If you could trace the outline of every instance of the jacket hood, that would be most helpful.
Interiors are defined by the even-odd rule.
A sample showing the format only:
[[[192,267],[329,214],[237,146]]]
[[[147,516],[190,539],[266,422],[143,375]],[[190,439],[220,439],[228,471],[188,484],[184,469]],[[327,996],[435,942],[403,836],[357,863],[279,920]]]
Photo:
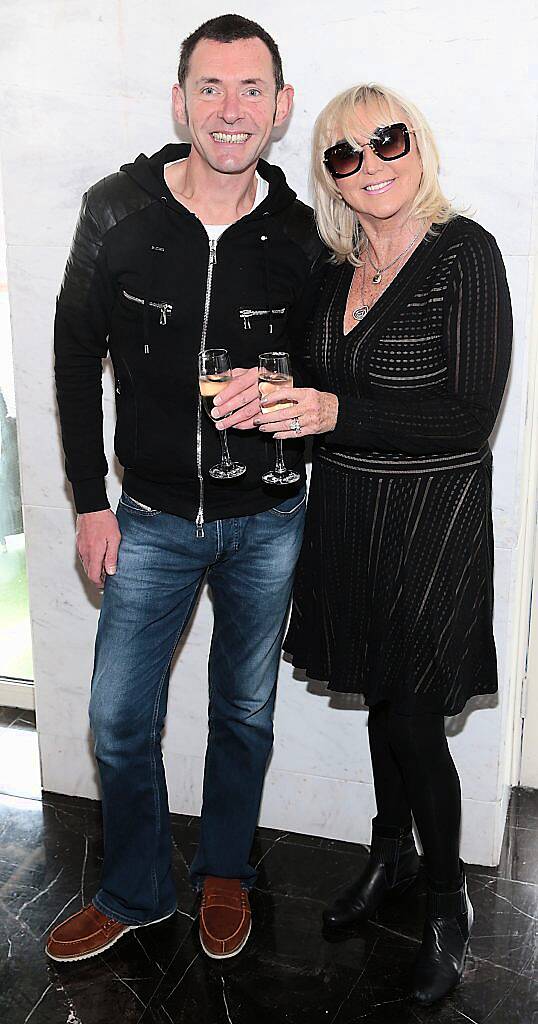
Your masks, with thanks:
[[[168,201],[174,202],[164,182],[164,166],[168,163],[188,157],[191,149],[190,144],[172,144],[165,146],[149,158],[144,154],[140,154],[133,162],[122,165],[120,170],[130,176],[138,185],[157,199],[161,199],[164,195]],[[276,213],[292,204],[296,198],[296,194],[288,185],[283,171],[278,167],[260,159],[257,165],[257,173],[269,183],[269,194],[257,210],[263,212]]]

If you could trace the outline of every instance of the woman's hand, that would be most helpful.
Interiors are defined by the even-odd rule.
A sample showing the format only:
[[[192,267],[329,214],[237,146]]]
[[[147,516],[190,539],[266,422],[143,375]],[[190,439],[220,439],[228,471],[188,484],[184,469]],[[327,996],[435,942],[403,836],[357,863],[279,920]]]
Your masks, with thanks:
[[[253,422],[263,432],[272,432],[277,439],[286,439],[330,432],[335,428],[338,416],[338,399],[336,395],[307,388],[282,387],[274,390],[260,402],[262,408],[288,401],[294,403],[291,407],[267,412],[255,417]],[[301,431],[295,431],[289,426],[296,417]]]

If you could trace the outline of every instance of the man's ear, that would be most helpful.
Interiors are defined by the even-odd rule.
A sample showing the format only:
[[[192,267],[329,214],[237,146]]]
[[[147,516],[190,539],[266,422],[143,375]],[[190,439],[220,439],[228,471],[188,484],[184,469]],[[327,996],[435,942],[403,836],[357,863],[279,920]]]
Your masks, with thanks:
[[[172,90],[172,99],[174,112],[176,120],[181,124],[186,125],[188,124],[188,118],[185,93],[183,88],[177,83],[174,83]]]
[[[274,122],[274,126],[278,126],[284,123],[289,115],[293,104],[294,90],[291,85],[286,84],[278,93],[276,99],[276,104]]]

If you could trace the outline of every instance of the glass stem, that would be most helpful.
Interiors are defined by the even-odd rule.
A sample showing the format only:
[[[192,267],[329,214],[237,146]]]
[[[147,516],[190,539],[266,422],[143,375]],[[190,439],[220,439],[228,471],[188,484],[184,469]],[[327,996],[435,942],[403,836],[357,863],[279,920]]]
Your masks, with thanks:
[[[218,433],[220,433],[222,456],[222,464],[228,468],[231,464],[231,460],[228,447],[227,436],[227,431],[223,430]]]
[[[287,472],[283,457],[283,443],[282,439],[275,439],[276,450],[276,454],[275,473],[279,475],[283,475]]]

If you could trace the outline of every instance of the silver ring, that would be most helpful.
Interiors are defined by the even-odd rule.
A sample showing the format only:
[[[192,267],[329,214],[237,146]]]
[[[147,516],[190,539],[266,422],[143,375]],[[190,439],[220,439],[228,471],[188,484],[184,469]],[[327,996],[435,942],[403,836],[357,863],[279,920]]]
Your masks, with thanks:
[[[290,419],[290,429],[296,433],[300,432],[301,428],[298,416],[296,416]]]

